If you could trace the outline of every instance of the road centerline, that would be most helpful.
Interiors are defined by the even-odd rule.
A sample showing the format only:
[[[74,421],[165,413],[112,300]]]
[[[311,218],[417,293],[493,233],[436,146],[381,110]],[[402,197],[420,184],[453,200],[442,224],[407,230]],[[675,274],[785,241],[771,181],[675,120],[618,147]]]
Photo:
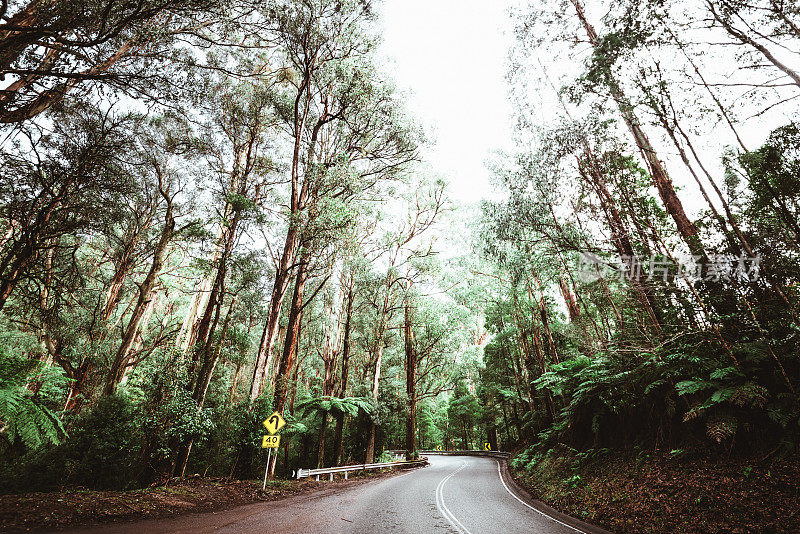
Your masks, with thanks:
[[[436,505],[439,511],[457,531],[466,534],[472,534],[455,516],[447,507],[444,501],[443,489],[447,481],[459,472],[463,470],[467,465],[466,461],[462,461],[461,466],[450,474],[441,480],[438,485],[435,492],[436,500]]]

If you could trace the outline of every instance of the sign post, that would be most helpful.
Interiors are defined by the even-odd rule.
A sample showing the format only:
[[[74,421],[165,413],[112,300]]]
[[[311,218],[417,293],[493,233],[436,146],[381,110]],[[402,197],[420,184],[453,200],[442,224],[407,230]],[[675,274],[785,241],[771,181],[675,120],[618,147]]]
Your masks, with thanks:
[[[263,425],[269,433],[269,435],[264,435],[262,438],[261,448],[268,448],[268,456],[263,483],[262,490],[266,490],[266,483],[268,476],[271,457],[271,452],[273,448],[278,449],[280,442],[280,435],[275,435],[286,423],[283,417],[278,412],[274,412],[267,419],[263,421]],[[276,459],[277,457],[277,450],[276,452]]]
[[[271,452],[272,448],[268,449],[268,456],[266,464],[265,473],[262,488],[263,491],[265,491],[269,468],[271,456]]]

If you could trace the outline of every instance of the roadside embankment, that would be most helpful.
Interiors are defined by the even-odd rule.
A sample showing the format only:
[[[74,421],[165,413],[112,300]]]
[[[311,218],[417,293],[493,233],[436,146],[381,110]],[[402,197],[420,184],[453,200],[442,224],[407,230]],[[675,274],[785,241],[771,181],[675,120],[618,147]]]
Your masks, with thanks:
[[[565,513],[618,533],[634,532],[659,533],[699,533],[800,532],[800,460],[797,456],[769,461],[746,459],[697,457],[679,458],[667,452],[606,453],[593,456],[564,449],[539,458],[530,458],[524,452],[515,456],[508,464],[515,480],[536,498]]]

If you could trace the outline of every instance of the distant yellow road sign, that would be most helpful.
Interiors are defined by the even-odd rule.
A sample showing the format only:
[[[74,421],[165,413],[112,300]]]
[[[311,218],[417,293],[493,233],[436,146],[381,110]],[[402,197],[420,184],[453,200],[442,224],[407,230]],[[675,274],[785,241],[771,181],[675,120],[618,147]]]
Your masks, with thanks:
[[[264,426],[270,434],[274,434],[284,426],[286,425],[286,422],[279,412],[275,412],[267,418],[263,423]]]
[[[485,442],[484,447],[487,451],[491,450],[491,446],[489,442]]]
[[[438,451],[442,451],[442,446],[440,445],[436,447],[437,452]]]
[[[262,439],[261,448],[275,448],[279,447],[280,441],[280,435],[265,435]]]

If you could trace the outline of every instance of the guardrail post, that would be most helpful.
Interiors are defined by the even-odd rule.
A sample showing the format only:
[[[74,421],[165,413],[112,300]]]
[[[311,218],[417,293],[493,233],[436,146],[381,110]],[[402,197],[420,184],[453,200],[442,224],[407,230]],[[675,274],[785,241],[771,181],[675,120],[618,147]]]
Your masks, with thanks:
[[[330,477],[329,481],[331,481],[332,483],[334,476],[334,474],[332,473],[330,473]]]
[[[344,471],[344,479],[347,480],[348,478],[348,471]]]
[[[319,474],[317,474],[316,477],[316,481],[319,481],[320,479]]]

